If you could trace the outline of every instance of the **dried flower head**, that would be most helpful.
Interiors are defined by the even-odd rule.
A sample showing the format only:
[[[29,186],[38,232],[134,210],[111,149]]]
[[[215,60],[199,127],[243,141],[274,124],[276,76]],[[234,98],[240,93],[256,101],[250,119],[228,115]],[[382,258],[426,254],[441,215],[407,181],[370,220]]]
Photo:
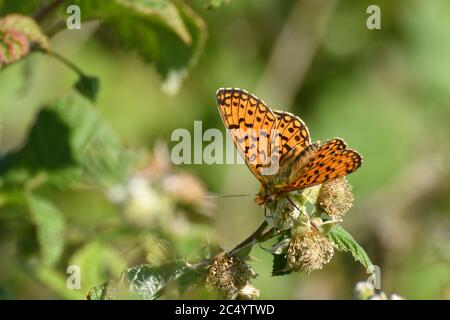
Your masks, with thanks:
[[[250,268],[251,267],[239,258],[225,253],[221,253],[214,258],[209,268],[206,280],[208,286],[217,290],[224,297],[232,299],[236,297],[243,288],[248,284],[250,279],[256,277],[256,273]]]
[[[344,176],[327,182],[323,183],[320,189],[317,201],[317,205],[322,209],[329,215],[334,218],[342,218],[344,215],[352,206],[354,198],[352,192],[352,188]]]
[[[305,271],[309,273],[314,270],[321,269],[324,265],[330,261],[334,253],[334,247],[330,240],[329,240],[317,231],[313,229],[303,234],[294,235],[289,246],[288,251],[287,260],[289,268],[296,271]]]

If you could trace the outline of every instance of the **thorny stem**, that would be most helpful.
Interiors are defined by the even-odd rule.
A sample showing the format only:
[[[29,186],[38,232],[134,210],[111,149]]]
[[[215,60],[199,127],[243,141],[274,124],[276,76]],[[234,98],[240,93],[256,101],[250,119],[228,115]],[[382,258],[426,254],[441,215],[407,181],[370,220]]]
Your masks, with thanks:
[[[246,248],[260,242],[263,242],[271,238],[275,235],[274,228],[269,229],[268,231],[264,232],[268,225],[267,221],[264,221],[257,229],[256,231],[230,251],[229,252],[230,255],[234,255],[245,248]],[[210,264],[212,259],[206,259],[197,263],[188,265],[192,268],[196,269],[204,267]]]
[[[257,229],[255,232],[239,244],[233,249],[229,252],[230,256],[235,254],[243,249],[253,245],[256,243],[265,241],[271,238],[274,234],[274,228],[272,228],[266,232],[264,232],[268,225],[267,221],[264,221]]]

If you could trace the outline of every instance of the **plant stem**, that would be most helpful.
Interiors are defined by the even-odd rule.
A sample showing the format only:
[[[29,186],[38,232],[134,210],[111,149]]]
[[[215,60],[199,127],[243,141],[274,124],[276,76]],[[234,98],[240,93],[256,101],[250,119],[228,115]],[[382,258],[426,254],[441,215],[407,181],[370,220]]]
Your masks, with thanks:
[[[229,254],[232,255],[236,254],[239,251],[249,246],[251,246],[255,244],[256,243],[264,241],[268,239],[272,236],[273,232],[273,228],[268,231],[265,234],[264,231],[268,225],[267,221],[264,221],[257,229],[256,231],[230,251]]]
[[[85,75],[84,74],[80,68],[72,62],[60,54],[54,51],[53,51],[50,53],[49,54],[54,57],[65,65],[72,69],[75,72],[81,76]]]
[[[57,9],[57,7],[61,5],[62,4],[64,0],[54,0],[47,5],[43,7],[42,7],[33,15],[35,20],[38,22],[42,22],[46,16],[52,12]]]

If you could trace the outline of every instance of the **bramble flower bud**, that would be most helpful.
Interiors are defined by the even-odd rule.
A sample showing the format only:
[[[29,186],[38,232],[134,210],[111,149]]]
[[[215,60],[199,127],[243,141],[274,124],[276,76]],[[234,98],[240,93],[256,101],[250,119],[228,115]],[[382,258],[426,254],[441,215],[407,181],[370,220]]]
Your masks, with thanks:
[[[270,213],[267,219],[269,223],[272,222],[274,226],[277,230],[285,230],[289,229],[293,226],[294,222],[300,214],[300,208],[304,208],[296,197],[289,198],[283,197],[272,203],[269,207]]]
[[[305,271],[309,273],[314,270],[321,269],[324,265],[330,261],[334,253],[334,247],[330,240],[329,240],[317,231],[314,228],[303,234],[300,233],[293,236],[288,251],[287,260],[289,268],[296,271]]]
[[[238,294],[238,298],[242,300],[253,300],[260,297],[260,290],[256,288],[251,284],[248,284],[242,288],[239,292]]]
[[[370,283],[366,281],[361,281],[356,284],[355,289],[355,294],[358,299],[363,300],[368,300],[374,296],[375,294],[375,289],[372,283]]]
[[[345,214],[352,206],[354,198],[352,192],[352,188],[344,176],[327,182],[323,183],[319,191],[319,194],[317,200],[317,205],[323,210],[330,216],[337,219],[342,218]]]
[[[243,288],[248,285],[251,278],[256,278],[256,273],[251,268],[251,267],[239,258],[225,253],[221,253],[214,258],[210,265],[206,281],[208,286],[217,290],[222,295],[227,298],[232,299],[238,295]]]

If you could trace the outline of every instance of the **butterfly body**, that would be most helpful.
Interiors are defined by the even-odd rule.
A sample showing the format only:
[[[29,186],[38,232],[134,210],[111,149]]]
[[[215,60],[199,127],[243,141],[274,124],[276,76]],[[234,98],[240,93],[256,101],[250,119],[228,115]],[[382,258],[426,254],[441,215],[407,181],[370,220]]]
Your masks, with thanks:
[[[265,182],[261,182],[260,190],[256,198],[256,202],[261,205],[267,204],[288,193],[294,191],[286,187],[288,181],[295,181],[299,175],[300,177],[303,170],[316,149],[319,147],[319,142],[310,145],[306,148],[297,156],[282,163],[277,173],[271,176],[266,176]]]
[[[317,185],[329,180],[344,176],[358,169],[362,162],[362,158],[356,151],[349,149],[343,140],[339,138],[331,139],[320,146],[320,142],[312,143],[310,137],[308,129],[300,118],[290,113],[270,109],[262,100],[244,90],[232,88],[228,89],[219,89],[216,94],[217,103],[221,117],[238,151],[251,171],[262,184],[256,202],[261,205],[265,205],[290,192]]]

